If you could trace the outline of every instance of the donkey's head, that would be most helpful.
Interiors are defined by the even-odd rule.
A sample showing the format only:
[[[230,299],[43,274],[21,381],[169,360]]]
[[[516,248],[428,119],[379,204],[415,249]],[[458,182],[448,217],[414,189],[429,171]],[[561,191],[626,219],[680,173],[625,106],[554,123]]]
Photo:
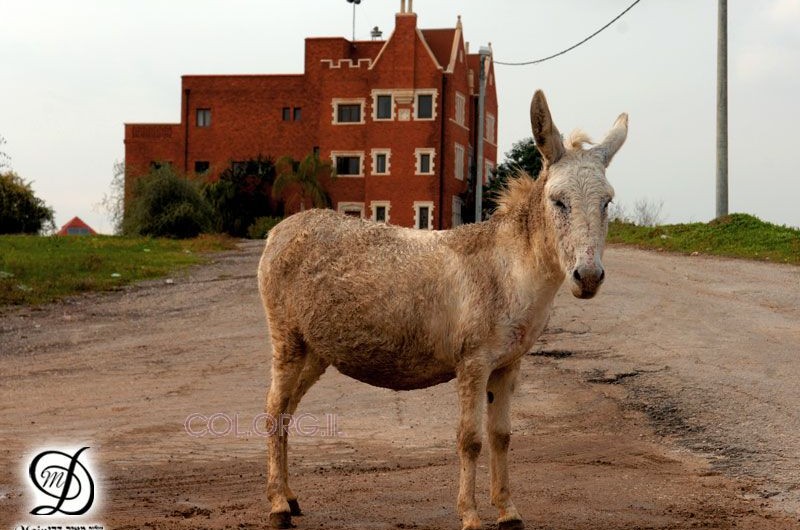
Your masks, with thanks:
[[[563,140],[553,121],[543,91],[536,91],[531,106],[531,123],[536,144],[544,159],[544,168],[540,176],[545,178],[543,197],[545,216],[554,234],[554,240],[561,266],[571,285],[572,294],[580,298],[591,298],[596,294],[605,276],[601,259],[603,254],[608,225],[608,207],[614,195],[614,190],[605,177],[605,169],[626,139],[628,122],[628,114],[621,114],[603,142],[585,150],[582,145],[589,142],[588,137],[580,131],[574,132],[568,142]]]

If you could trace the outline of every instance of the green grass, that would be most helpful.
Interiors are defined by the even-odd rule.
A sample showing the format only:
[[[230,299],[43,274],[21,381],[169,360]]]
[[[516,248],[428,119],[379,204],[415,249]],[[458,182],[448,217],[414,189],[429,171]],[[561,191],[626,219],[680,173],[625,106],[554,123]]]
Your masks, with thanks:
[[[687,254],[695,253],[786,263],[800,265],[800,230],[764,222],[753,216],[745,214],[732,214],[708,223],[698,223],[642,227],[626,223],[610,222],[608,243],[633,245],[641,248],[656,249]]]
[[[65,296],[84,292],[114,290],[132,282],[159,277],[204,260],[202,253],[234,248],[234,241],[224,236],[204,236],[188,240],[180,240],[102,236],[45,237],[21,235],[0,235],[0,307],[11,305],[33,305],[49,302]]]

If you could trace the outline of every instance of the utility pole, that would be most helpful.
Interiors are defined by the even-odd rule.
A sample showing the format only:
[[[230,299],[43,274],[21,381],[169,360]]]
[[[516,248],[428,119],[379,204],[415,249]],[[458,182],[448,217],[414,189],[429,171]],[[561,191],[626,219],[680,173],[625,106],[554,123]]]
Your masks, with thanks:
[[[347,2],[352,4],[353,6],[352,28],[352,41],[355,41],[355,29],[356,9],[356,5],[360,4],[361,0],[347,0]]]
[[[491,54],[491,49],[482,45],[479,51],[479,90],[478,105],[477,128],[476,180],[475,199],[475,223],[482,221],[483,178],[484,166],[483,154],[484,150],[484,126],[485,104],[485,62]]]
[[[719,218],[728,214],[728,118],[727,77],[727,0],[718,0],[718,36],[717,59],[717,136],[716,181],[716,217]]]

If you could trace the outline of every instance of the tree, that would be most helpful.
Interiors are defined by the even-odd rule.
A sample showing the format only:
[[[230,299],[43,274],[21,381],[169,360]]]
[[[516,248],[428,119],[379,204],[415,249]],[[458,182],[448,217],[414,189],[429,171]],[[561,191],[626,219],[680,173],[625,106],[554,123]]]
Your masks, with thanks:
[[[535,144],[533,137],[528,137],[513,144],[511,150],[505,154],[505,160],[497,166],[495,174],[484,194],[484,211],[490,215],[494,212],[497,206],[496,202],[499,195],[505,188],[509,179],[514,177],[522,171],[536,179],[542,168],[542,157]]]
[[[496,202],[499,195],[505,188],[509,179],[517,175],[520,171],[524,171],[533,178],[537,178],[542,168],[542,160],[541,155],[535,145],[533,137],[528,137],[513,144],[511,150],[505,154],[505,160],[497,166],[494,174],[490,176],[489,185],[483,187],[482,202],[483,218],[490,216],[495,210],[497,206]],[[463,217],[464,222],[474,222],[475,200],[475,191],[471,189],[460,196],[464,202]],[[473,169],[471,182],[474,183],[476,179],[474,168]]]
[[[53,209],[47,206],[43,200],[35,196],[30,184],[12,171],[0,173],[0,234],[17,233],[23,233],[34,234],[55,229]]]
[[[513,144],[511,150],[505,154],[505,159],[501,164],[497,166],[495,181],[499,180],[506,182],[508,178],[515,175],[522,169],[535,179],[538,175],[542,168],[542,158],[540,153],[535,144],[533,137],[528,137]]]
[[[218,180],[203,185],[203,193],[215,212],[215,227],[217,231],[224,232],[237,237],[246,237],[252,224],[259,218],[283,216],[283,204],[273,200],[271,191],[275,178],[275,164],[271,158],[260,156],[245,162],[234,162],[221,173]]]
[[[641,198],[634,203],[633,212],[633,217],[632,221],[635,225],[653,227],[662,224],[663,220],[663,200],[652,202],[645,198]]]
[[[123,224],[123,234],[134,235],[181,238],[194,237],[211,229],[212,213],[211,208],[202,195],[198,184],[177,174],[168,163],[151,170],[148,174],[137,179],[130,203],[126,209]]]
[[[311,153],[299,162],[288,156],[281,157],[276,164],[278,174],[273,185],[272,193],[274,197],[282,197],[289,192],[293,192],[289,199],[299,201],[300,209],[304,210],[308,200],[315,208],[325,208],[330,206],[331,201],[320,179],[325,176],[335,176],[335,172],[330,161],[321,160],[317,154]]]
[[[96,206],[105,211],[112,223],[113,229],[116,234],[122,233],[122,228],[124,216],[124,205],[125,171],[125,163],[117,161],[113,164],[112,178],[109,193],[104,194],[100,202]]]
[[[0,170],[6,169],[6,168],[10,169],[11,165],[11,161],[10,156],[6,154],[3,150],[3,146],[7,143],[4,137],[0,134]]]

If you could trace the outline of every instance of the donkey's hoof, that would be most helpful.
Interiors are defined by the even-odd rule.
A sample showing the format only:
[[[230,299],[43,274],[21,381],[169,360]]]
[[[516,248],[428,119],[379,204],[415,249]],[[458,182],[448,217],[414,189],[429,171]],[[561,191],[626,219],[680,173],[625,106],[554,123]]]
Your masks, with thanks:
[[[479,518],[475,517],[476,518],[471,518],[467,520],[462,521],[462,530],[482,530],[482,525]]]
[[[269,518],[270,527],[273,528],[280,529],[293,528],[294,526],[291,522],[291,512],[273,512],[275,513],[270,513]]]
[[[303,514],[300,508],[299,503],[297,499],[289,499],[288,502],[290,509],[291,515],[294,516],[299,516],[303,515]]]
[[[498,523],[498,530],[524,530],[525,526],[523,521],[519,519],[508,520],[502,521]]]

